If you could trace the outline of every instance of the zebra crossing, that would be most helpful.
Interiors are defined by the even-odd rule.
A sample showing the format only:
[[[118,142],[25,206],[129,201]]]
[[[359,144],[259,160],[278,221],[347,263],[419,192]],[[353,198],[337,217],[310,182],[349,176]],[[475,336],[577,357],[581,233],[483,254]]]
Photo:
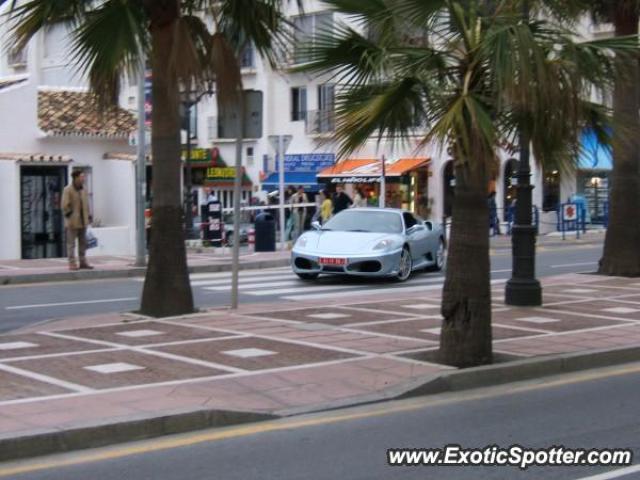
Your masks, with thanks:
[[[378,295],[384,293],[410,293],[441,289],[445,279],[441,272],[415,272],[406,282],[398,283],[391,279],[376,279],[326,275],[312,281],[301,280],[287,267],[258,270],[240,270],[239,286],[240,294],[246,299],[253,299],[257,301],[267,301],[273,299],[281,299],[290,301],[317,300],[355,296]],[[226,298],[231,291],[231,272],[217,272],[215,273],[198,273],[189,275],[193,289],[208,297],[215,295]],[[492,270],[493,283],[500,283],[505,281],[510,270]],[[494,277],[505,277],[500,280]]]
[[[441,288],[445,278],[439,273],[427,273],[417,272],[407,281],[403,283],[396,283],[392,280],[358,278],[335,276],[322,276],[313,281],[305,281],[298,278],[289,267],[261,270],[249,270],[240,272],[239,284],[240,294],[258,299],[265,300],[276,298],[293,301],[354,296],[359,295],[374,295],[390,291],[401,293]],[[228,294],[231,290],[231,272],[226,272],[191,274],[190,279],[193,287],[209,294]]]

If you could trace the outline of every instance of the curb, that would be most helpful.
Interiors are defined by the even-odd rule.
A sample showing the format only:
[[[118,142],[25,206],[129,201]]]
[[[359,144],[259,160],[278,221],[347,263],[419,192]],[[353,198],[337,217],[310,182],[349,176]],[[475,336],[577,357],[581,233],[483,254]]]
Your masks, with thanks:
[[[84,449],[102,447],[119,443],[140,440],[216,427],[221,427],[277,419],[277,416],[257,413],[214,410],[198,410],[194,411],[179,411],[169,412],[159,417],[151,417],[128,420],[120,422],[100,424],[66,430],[53,430],[12,438],[0,438],[0,461],[11,461],[45,455],[61,453]]]
[[[132,267],[132,268],[117,270],[99,270],[85,271],[44,273],[4,276],[0,276],[0,286],[40,283],[111,279],[143,277],[146,272],[146,268],[142,267]],[[288,266],[290,262],[289,258],[245,262],[239,264],[239,270],[274,268]],[[224,272],[231,271],[231,264],[225,263],[226,264],[208,265],[197,265],[188,268],[189,273],[205,273]]]
[[[448,372],[420,384],[395,398],[399,399],[479,388],[535,379],[548,376],[577,372],[583,370],[607,367],[615,365],[640,361],[640,346],[605,349],[538,357]]]
[[[585,370],[640,361],[640,346],[614,349],[545,356],[443,373],[436,377],[432,375],[414,381],[407,385],[356,398],[346,399],[268,414],[252,412],[205,410],[165,412],[162,416],[130,419],[113,423],[98,424],[66,430],[54,430],[34,433],[14,438],[0,438],[0,461],[8,461],[98,447],[206,429],[271,420],[295,415],[308,414],[393,400],[399,400],[423,396],[481,388]]]

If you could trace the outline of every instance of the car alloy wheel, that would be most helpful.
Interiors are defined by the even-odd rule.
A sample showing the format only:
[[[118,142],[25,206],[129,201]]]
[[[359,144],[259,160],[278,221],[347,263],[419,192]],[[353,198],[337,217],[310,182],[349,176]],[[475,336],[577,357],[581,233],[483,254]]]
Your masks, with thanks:
[[[439,243],[435,258],[436,259],[435,266],[434,266],[436,270],[441,270],[443,269],[445,264],[446,252],[443,240],[440,240]]]
[[[412,258],[409,249],[405,246],[402,251],[399,263],[398,271],[397,280],[402,282],[408,279],[411,274],[413,265]]]

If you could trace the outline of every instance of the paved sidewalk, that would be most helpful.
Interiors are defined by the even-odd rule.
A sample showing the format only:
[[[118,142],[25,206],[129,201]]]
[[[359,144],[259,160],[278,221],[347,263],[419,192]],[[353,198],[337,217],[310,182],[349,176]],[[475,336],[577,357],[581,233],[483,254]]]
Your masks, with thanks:
[[[89,258],[90,263],[94,266],[94,270],[69,271],[67,259],[63,258],[58,258],[31,260],[0,260],[0,285],[31,283],[54,281],[65,281],[110,278],[122,278],[143,276],[146,269],[135,266],[135,257],[125,256],[96,256]],[[229,248],[205,249],[200,252],[189,252],[188,257],[188,264],[191,272],[205,272],[228,271],[231,267],[231,252]],[[277,251],[275,252],[242,252],[240,256],[241,268],[270,268],[289,265],[290,251]]]
[[[433,362],[431,354],[437,349],[441,322],[438,290],[427,290],[419,297],[390,294],[371,300],[370,296],[342,298],[328,306],[315,301],[251,304],[233,313],[222,308],[190,316],[157,320],[129,314],[71,318],[22,330],[16,334],[0,336],[0,459],[95,445],[210,426],[321,410],[402,396],[452,374],[456,370]],[[562,354],[618,352],[640,346],[640,280],[573,274],[546,278],[543,282],[545,305],[539,308],[509,308],[502,303],[503,283],[494,283],[493,331],[496,356],[522,369],[518,360],[553,359]],[[468,370],[473,378],[483,378],[481,371]],[[504,370],[496,370],[502,381],[509,381]],[[557,373],[538,368],[537,375]],[[580,356],[582,369],[589,364]]]
[[[90,271],[85,270],[69,272],[66,259],[62,258],[31,260],[0,260],[0,285],[23,284],[44,282],[137,277],[144,276],[146,269],[135,266],[135,258],[128,256],[90,256],[90,261],[96,268]],[[227,271],[231,269],[231,251],[227,248],[209,249],[205,248],[188,253],[188,262],[191,272],[208,272]],[[280,267],[288,265],[290,260],[290,250],[271,252],[241,252],[241,268],[254,269]],[[555,235],[539,236],[537,240],[538,250],[542,251],[548,248],[561,247],[591,246],[601,244],[605,236],[599,231],[592,231],[578,239],[573,235],[568,235],[565,241]],[[511,251],[511,237],[507,235],[490,237],[492,253]]]

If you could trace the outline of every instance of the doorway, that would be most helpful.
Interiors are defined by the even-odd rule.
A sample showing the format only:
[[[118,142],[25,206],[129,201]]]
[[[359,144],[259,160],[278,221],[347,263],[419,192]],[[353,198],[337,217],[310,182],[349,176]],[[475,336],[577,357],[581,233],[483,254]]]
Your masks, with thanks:
[[[63,188],[66,184],[67,174],[67,167],[30,167],[21,167],[21,250],[23,259],[56,258],[63,257],[64,247],[64,232],[63,217],[61,209],[61,200]]]

